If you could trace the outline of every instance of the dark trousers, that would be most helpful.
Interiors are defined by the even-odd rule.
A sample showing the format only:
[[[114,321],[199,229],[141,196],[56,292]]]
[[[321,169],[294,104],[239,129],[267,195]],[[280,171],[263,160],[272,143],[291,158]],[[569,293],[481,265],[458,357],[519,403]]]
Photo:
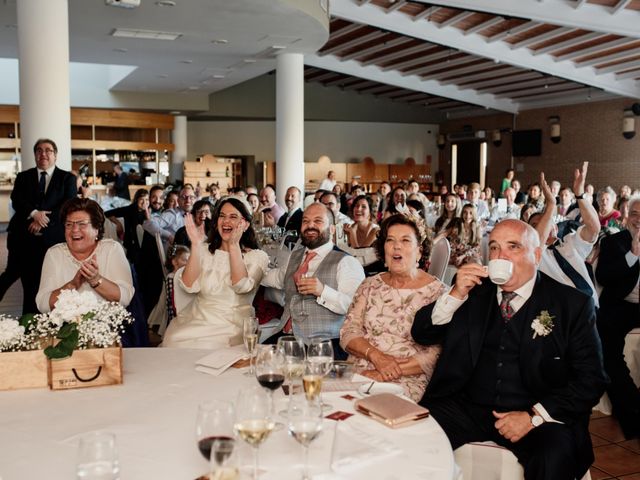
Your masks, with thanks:
[[[17,252],[16,237],[12,232],[8,232],[7,237],[7,248],[8,252],[7,263],[5,270],[0,276],[0,301],[2,300],[7,291],[20,277],[20,271],[21,265],[19,256]]]
[[[26,234],[19,248],[15,249],[21,263],[20,276],[23,289],[23,314],[32,313],[39,313],[35,300],[39,287],[43,262],[47,249],[41,236],[35,236],[30,234]]]
[[[434,399],[423,398],[421,404],[425,405],[446,433],[454,450],[467,443],[477,441],[492,441],[512,451],[524,469],[526,480],[573,480],[585,474],[577,472],[578,455],[573,430],[564,424],[546,423],[532,430],[518,442],[512,443],[500,435],[494,425],[497,419],[493,416],[491,408],[475,405],[463,396]]]
[[[597,325],[602,345],[604,369],[610,379],[607,390],[612,406],[614,416],[618,419],[626,437],[630,438],[640,435],[640,393],[631,376],[623,354],[626,336],[631,329],[640,327],[640,311],[638,305],[620,300],[616,302],[601,302],[601,307],[598,313]]]
[[[334,360],[347,360],[348,355],[342,348],[339,344],[339,339],[335,338],[331,339],[334,352]],[[262,343],[267,344],[276,344],[279,338],[286,335],[290,335],[281,331],[268,338]]]

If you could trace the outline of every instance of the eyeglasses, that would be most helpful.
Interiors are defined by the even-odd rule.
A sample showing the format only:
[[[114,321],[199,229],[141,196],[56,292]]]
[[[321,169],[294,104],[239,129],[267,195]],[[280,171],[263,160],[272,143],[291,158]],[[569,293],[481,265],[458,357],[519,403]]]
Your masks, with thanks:
[[[64,225],[65,229],[70,230],[74,228],[76,225],[79,229],[83,230],[87,228],[91,225],[90,221],[85,220],[83,221],[68,221],[64,223]]]
[[[40,154],[44,153],[48,155],[54,154],[55,152],[56,151],[50,148],[42,149],[43,148],[39,148],[37,149],[36,150],[36,154]]]
[[[195,200],[196,198],[196,196],[192,195],[182,195],[179,197],[183,200]]]

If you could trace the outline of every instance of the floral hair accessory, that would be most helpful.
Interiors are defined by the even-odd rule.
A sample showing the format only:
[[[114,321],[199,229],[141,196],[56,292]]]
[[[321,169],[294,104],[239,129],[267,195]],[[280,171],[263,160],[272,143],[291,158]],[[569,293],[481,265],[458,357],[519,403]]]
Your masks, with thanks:
[[[418,230],[420,236],[419,240],[419,244],[423,244],[429,237],[429,229],[426,224],[425,220],[418,214],[410,211],[402,213],[402,214],[413,222],[416,226]]]
[[[532,339],[534,339],[538,336],[544,337],[550,334],[554,326],[553,318],[554,320],[555,316],[551,315],[547,310],[544,310],[532,321],[531,327],[534,332]]]

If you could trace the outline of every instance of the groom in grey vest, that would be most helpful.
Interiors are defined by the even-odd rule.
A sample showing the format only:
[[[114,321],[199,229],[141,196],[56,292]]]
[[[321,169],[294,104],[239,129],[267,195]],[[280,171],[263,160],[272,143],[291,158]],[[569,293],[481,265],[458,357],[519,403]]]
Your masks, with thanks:
[[[322,335],[332,339],[336,359],[346,359],[346,354],[339,345],[339,333],[349,306],[358,287],[364,278],[363,268],[355,258],[336,248],[332,241],[335,227],[332,211],[320,203],[313,203],[306,208],[302,217],[301,232],[301,242],[304,248],[299,248],[293,251],[286,265],[270,270],[263,279],[262,285],[285,290],[285,302],[283,314],[275,329],[276,333],[267,339],[266,343],[274,343],[281,335],[292,334],[306,340],[313,335]]]

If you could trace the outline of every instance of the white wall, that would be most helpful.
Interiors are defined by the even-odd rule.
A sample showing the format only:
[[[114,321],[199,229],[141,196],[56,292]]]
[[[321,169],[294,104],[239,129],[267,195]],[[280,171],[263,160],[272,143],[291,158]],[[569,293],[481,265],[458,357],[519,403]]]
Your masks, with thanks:
[[[356,162],[367,156],[371,157],[378,163],[403,163],[405,158],[412,157],[419,163],[424,163],[426,155],[432,155],[432,170],[436,172],[438,153],[436,143],[437,125],[429,124],[370,123],[362,122],[315,122],[307,121],[305,125],[305,162],[314,162],[322,155],[328,155],[335,163]],[[188,126],[188,159],[193,160],[201,154],[210,153],[221,155],[254,155],[257,162],[275,160],[275,122],[267,121],[209,121],[199,122],[189,121]]]

